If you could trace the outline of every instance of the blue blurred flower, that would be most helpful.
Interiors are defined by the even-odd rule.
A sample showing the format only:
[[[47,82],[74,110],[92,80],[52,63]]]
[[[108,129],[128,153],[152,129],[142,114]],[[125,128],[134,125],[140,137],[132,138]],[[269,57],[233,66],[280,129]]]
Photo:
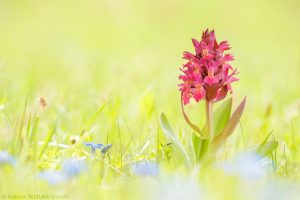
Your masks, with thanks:
[[[246,153],[242,153],[240,154],[235,158],[231,161],[229,161],[223,164],[222,167],[224,171],[231,175],[236,175],[247,179],[247,180],[251,179],[260,178],[266,175],[272,164],[272,162],[267,158],[265,158],[258,154],[252,152],[248,152]]]
[[[101,150],[102,155],[105,155],[107,152],[112,146],[112,144],[110,144],[108,145],[103,147]]]
[[[146,162],[139,162],[132,164],[133,173],[139,176],[157,176],[159,173],[159,167],[157,163],[153,162],[148,162],[144,161]]]
[[[62,166],[62,171],[69,177],[74,177],[78,175],[83,171],[86,169],[86,165],[83,160],[71,159],[67,159],[69,160],[65,160]]]
[[[66,182],[68,179],[68,178],[64,173],[55,171],[45,171],[40,173],[39,173],[38,177],[41,179],[45,180],[46,181],[51,185],[54,185]]]
[[[46,180],[50,185],[54,185],[66,182],[72,178],[79,175],[82,171],[86,170],[87,167],[84,161],[83,160],[73,159],[68,159],[63,162],[61,171],[57,171],[49,170],[39,173],[38,177],[41,179]]]
[[[91,142],[87,143],[83,143],[85,146],[90,147],[93,153],[95,153],[96,149],[101,149],[101,147],[105,146],[102,144],[98,144]]]
[[[93,153],[95,153],[96,149],[102,150],[101,151],[102,155],[105,155],[109,150],[112,146],[112,144],[109,144],[105,146],[102,144],[90,142],[86,143],[83,143],[85,146],[90,147]]]
[[[14,165],[15,163],[15,158],[8,153],[9,152],[4,151],[0,151],[0,165]]]

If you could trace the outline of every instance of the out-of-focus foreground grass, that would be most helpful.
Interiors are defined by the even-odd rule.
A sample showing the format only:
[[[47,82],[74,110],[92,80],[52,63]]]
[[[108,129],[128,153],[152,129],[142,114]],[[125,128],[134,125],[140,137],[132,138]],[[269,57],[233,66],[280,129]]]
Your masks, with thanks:
[[[160,0],[144,1],[133,0],[37,1],[17,1],[1,0],[0,5],[0,145],[0,150],[7,151],[16,156],[17,164],[11,168],[0,168],[0,194],[25,194],[37,192],[41,194],[67,193],[70,199],[90,198],[95,195],[104,198],[134,199],[141,196],[152,198],[188,197],[208,199],[222,197],[230,199],[239,198],[239,190],[247,198],[263,198],[269,191],[282,190],[289,184],[300,182],[299,167],[300,158],[299,141],[300,89],[299,85],[300,67],[300,4],[298,0],[276,1],[240,1],[236,0],[222,1],[198,1]],[[191,37],[199,39],[206,28],[215,29],[218,40],[228,40],[232,47],[231,52],[235,57],[234,67],[238,68],[240,81],[233,84],[234,90],[233,98],[235,105],[246,95],[248,100],[240,126],[219,153],[219,160],[229,160],[240,152],[252,148],[261,143],[272,130],[271,139],[278,141],[276,168],[266,179],[253,182],[249,180],[244,182],[217,169],[212,169],[205,172],[195,166],[186,171],[180,159],[167,161],[162,152],[162,145],[168,142],[161,132],[158,119],[161,112],[166,113],[172,126],[187,150],[191,155],[190,140],[192,132],[184,122],[180,109],[180,99],[177,85],[178,81],[179,68],[183,62],[180,56],[184,50],[192,51]],[[50,186],[37,178],[40,171],[60,168],[63,160],[71,157],[82,157],[89,160],[89,170],[77,178],[58,186]],[[140,178],[131,174],[131,163],[144,160],[161,162],[159,178]],[[93,160],[82,142],[90,141],[113,145],[109,152],[109,157],[99,161]],[[203,104],[192,104],[187,109],[194,121],[202,125],[204,121]],[[43,151],[43,143],[53,131],[53,135],[50,139],[50,143],[68,145],[68,147],[49,146]],[[47,107],[42,111],[37,99],[41,96],[47,100]],[[95,113],[105,103],[103,111],[94,119]],[[31,138],[35,123],[37,124],[35,140]],[[77,144],[72,145],[70,139],[79,137]],[[256,194],[250,193],[253,189],[264,188]],[[277,181],[275,186],[270,186],[274,179]]]

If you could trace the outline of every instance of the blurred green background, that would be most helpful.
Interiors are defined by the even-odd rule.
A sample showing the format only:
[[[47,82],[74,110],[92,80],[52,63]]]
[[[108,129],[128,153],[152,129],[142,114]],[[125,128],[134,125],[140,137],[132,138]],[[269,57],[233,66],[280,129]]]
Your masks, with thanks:
[[[251,117],[251,121],[245,121],[254,131],[259,125],[260,119],[269,105],[279,121],[283,120],[288,106],[298,101],[300,93],[299,86],[300,65],[299,67],[300,45],[300,4],[298,0],[276,1],[180,1],[176,0],[150,1],[119,0],[91,1],[17,1],[1,0],[0,5],[0,76],[0,97],[3,104],[7,104],[9,109],[14,110],[22,106],[27,95],[32,102],[37,97],[42,96],[49,100],[49,105],[71,107],[71,111],[89,109],[90,105],[99,106],[99,101],[118,97],[122,108],[130,111],[132,103],[147,91],[149,101],[153,101],[158,112],[165,112],[176,120],[182,121],[179,110],[178,69],[182,65],[181,52],[193,50],[190,38],[200,39],[202,31],[207,28],[215,29],[218,41],[228,40],[232,47],[231,52],[235,57],[234,67],[238,68],[240,81],[234,84],[234,96],[238,99],[247,94],[248,100],[247,111],[244,118]]]
[[[60,142],[65,142],[71,134],[79,135],[84,122],[91,117],[103,102],[108,101],[109,105],[97,122],[98,126],[93,129],[93,139],[105,142],[108,131],[116,133],[116,127],[111,128],[116,116],[120,117],[125,143],[131,140],[131,134],[137,137],[130,152],[134,152],[142,146],[147,137],[155,135],[158,127],[158,115],[164,111],[177,131],[182,128],[191,132],[181,116],[178,83],[179,67],[183,64],[182,51],[193,51],[191,38],[200,39],[202,31],[207,28],[216,30],[217,41],[227,40],[233,48],[229,51],[235,55],[234,67],[238,68],[240,81],[233,84],[235,106],[245,95],[248,99],[241,126],[229,142],[236,148],[227,148],[227,152],[236,152],[259,143],[272,130],[275,138],[280,139],[279,148],[282,154],[284,147],[286,154],[291,154],[289,148],[296,150],[295,141],[300,141],[300,136],[291,134],[299,131],[300,95],[300,0],[256,0],[248,1],[232,0],[222,1],[136,0],[63,0],[40,1],[34,0],[0,0],[0,90],[1,118],[0,135],[2,142],[10,141],[13,137],[14,124],[18,123],[27,97],[30,112],[41,114],[40,139],[42,139],[49,126],[57,117],[59,113],[63,113],[57,137]],[[200,124],[204,123],[203,105],[193,104],[187,108],[193,120]],[[47,110],[42,113],[39,109],[37,100],[42,95],[48,102]]]

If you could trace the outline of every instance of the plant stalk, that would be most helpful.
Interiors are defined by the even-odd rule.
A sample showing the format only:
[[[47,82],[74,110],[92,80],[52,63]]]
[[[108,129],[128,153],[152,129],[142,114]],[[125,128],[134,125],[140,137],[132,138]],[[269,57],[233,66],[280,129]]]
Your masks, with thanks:
[[[214,136],[213,125],[213,101],[206,101],[206,120],[207,128],[210,139],[211,142]]]

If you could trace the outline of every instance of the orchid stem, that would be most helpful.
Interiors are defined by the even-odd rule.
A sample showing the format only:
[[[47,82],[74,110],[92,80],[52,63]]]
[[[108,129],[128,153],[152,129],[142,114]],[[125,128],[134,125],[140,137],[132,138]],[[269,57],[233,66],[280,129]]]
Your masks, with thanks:
[[[212,140],[214,135],[213,130],[213,101],[206,101],[206,120],[207,128],[210,140],[211,142]]]

